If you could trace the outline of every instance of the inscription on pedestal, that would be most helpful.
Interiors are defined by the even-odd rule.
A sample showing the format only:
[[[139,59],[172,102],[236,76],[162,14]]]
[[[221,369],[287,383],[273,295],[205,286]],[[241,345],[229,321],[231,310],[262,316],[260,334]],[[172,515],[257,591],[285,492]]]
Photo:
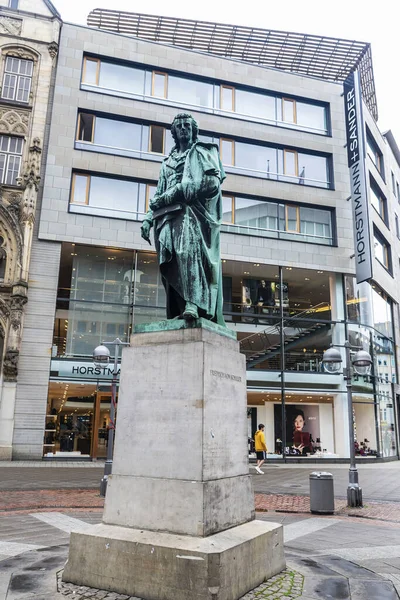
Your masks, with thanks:
[[[241,382],[242,378],[239,376],[234,375],[227,373],[211,369],[210,370],[210,374],[213,376],[218,377],[224,379],[228,379],[234,381]]]

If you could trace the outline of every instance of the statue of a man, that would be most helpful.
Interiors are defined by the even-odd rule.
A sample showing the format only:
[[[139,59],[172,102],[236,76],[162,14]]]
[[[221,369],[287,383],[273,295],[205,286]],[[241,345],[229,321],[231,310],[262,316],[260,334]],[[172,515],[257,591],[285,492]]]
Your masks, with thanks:
[[[198,124],[190,114],[182,113],[174,118],[171,129],[175,145],[169,156],[163,161],[156,192],[150,203],[150,208],[144,219],[141,230],[142,237],[149,242],[150,227],[154,226],[154,237],[162,279],[167,298],[167,319],[180,318],[191,320],[201,317],[211,320],[221,325],[225,325],[222,312],[222,273],[220,255],[220,227],[222,216],[222,205],[221,184],[226,177],[220,159],[217,144],[205,143],[198,140]]]

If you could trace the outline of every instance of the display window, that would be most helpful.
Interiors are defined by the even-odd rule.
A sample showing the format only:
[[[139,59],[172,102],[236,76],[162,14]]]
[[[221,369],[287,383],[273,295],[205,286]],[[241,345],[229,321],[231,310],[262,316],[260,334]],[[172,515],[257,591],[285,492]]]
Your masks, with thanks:
[[[108,384],[85,383],[70,381],[50,381],[49,386],[43,447],[43,457],[48,458],[105,458],[107,453],[108,436],[110,425],[111,391]]]

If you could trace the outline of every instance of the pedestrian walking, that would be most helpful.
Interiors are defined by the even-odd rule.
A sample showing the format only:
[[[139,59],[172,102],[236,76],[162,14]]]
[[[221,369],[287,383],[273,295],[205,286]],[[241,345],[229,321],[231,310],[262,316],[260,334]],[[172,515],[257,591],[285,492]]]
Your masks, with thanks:
[[[264,431],[265,427],[264,424],[259,424],[258,429],[255,434],[255,448],[257,459],[257,466],[255,467],[256,471],[260,474],[264,473],[260,468],[264,462],[267,450]]]

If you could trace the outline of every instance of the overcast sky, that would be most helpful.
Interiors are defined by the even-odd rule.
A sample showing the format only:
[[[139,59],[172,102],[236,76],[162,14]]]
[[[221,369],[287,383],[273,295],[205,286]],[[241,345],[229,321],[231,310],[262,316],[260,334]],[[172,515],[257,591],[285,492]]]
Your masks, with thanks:
[[[144,1],[120,0],[52,0],[65,21],[86,25],[87,14],[95,8],[101,8],[210,21],[313,34],[344,38],[371,43],[379,114],[378,124],[382,132],[391,129],[400,147],[400,81],[400,53],[397,45],[400,35],[400,25],[396,8],[398,0],[310,0],[251,0],[247,1],[221,0],[185,0],[148,0]]]

